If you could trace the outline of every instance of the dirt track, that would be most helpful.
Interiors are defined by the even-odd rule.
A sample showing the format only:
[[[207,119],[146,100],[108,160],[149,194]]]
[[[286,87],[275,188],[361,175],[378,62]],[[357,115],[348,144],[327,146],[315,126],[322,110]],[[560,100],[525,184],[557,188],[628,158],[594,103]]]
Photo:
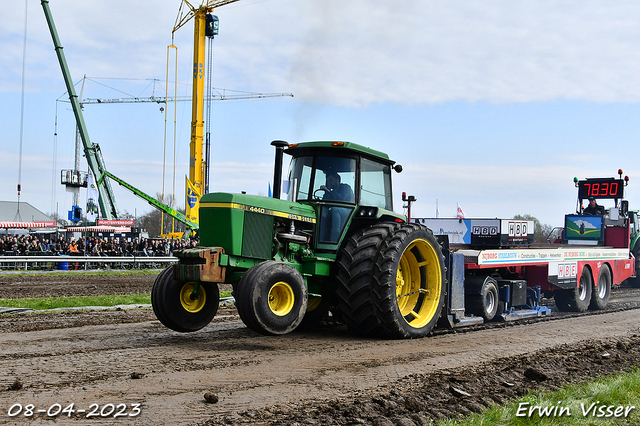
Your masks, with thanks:
[[[471,412],[542,386],[552,388],[563,383],[640,365],[640,310],[635,309],[524,324],[510,324],[465,332],[444,333],[420,340],[388,341],[352,337],[343,326],[330,326],[316,331],[273,338],[253,334],[238,320],[233,307],[227,307],[206,329],[187,335],[170,331],[154,320],[151,310],[0,316],[0,423],[25,424],[25,416],[7,417],[7,411],[15,404],[36,404],[36,410],[74,403],[76,409],[88,409],[93,402],[101,409],[110,404],[127,404],[124,413],[135,412],[131,404],[141,404],[138,417],[125,419],[108,416],[100,420],[100,424],[256,424],[428,424],[428,419]],[[612,308],[638,306],[637,291],[629,289],[614,292]],[[127,288],[133,293],[149,291],[153,276],[131,280]],[[6,297],[13,285],[0,279],[0,297]],[[87,413],[75,414],[70,423],[83,425]],[[33,288],[51,289],[40,276]],[[46,413],[34,414],[43,424],[51,422]],[[74,284],[61,283],[69,292]],[[120,286],[100,283],[111,289]],[[205,402],[205,393],[213,402]]]

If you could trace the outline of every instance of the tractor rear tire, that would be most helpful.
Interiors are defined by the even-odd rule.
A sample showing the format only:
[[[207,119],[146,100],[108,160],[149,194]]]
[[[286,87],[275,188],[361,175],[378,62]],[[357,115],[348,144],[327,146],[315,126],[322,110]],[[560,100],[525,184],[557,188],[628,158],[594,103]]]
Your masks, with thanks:
[[[443,307],[446,290],[446,273],[441,248],[431,230],[424,226],[413,223],[399,223],[386,237],[381,246],[374,265],[371,293],[376,317],[385,336],[392,338],[419,338],[428,335],[437,323]]]
[[[346,324],[350,331],[356,334],[368,336],[377,336],[383,334],[379,322],[375,315],[371,292],[373,267],[381,245],[389,233],[395,229],[396,224],[392,222],[382,222],[367,228],[362,229],[347,238],[339,252],[336,264],[337,269],[335,274],[337,283],[336,295],[338,300],[338,308],[340,320]]]
[[[554,297],[558,310],[568,312],[568,311],[583,312],[587,310],[591,301],[593,285],[593,281],[591,271],[585,267],[582,271],[580,279],[579,286],[573,289],[565,290],[559,290],[554,292]]]
[[[307,309],[308,297],[306,285],[302,276],[295,268],[285,263],[273,261],[265,261],[249,269],[239,282],[235,291],[236,303],[240,317],[247,327],[258,333],[265,335],[277,335],[286,334],[294,330],[301,322]]]
[[[611,270],[604,264],[601,268],[598,279],[597,286],[593,287],[589,309],[594,310],[601,310],[605,308],[608,303],[611,291],[612,281]]]
[[[194,289],[194,282],[182,282],[174,278],[174,271],[176,265],[167,268],[157,276],[152,288],[151,295],[152,307],[156,316],[161,323],[172,330],[180,332],[193,332],[199,330],[209,324],[216,314],[218,309],[220,300],[218,287],[216,283],[204,282],[200,283],[198,298],[192,301],[190,297]]]

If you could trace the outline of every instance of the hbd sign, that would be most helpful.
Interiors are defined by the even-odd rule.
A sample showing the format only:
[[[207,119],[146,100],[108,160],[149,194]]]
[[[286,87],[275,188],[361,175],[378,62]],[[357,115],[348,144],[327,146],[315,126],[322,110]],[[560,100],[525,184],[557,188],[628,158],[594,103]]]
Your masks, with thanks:
[[[527,226],[527,222],[509,222],[508,225],[508,235],[511,237],[520,237],[527,236],[528,232],[527,231],[528,227]]]

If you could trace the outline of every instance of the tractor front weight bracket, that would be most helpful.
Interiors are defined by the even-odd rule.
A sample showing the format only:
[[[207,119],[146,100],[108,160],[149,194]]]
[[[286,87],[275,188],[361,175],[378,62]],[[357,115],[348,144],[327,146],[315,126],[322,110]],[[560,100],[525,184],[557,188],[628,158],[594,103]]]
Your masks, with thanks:
[[[199,288],[199,282],[210,282],[225,283],[226,267],[221,265],[221,259],[224,255],[224,250],[220,247],[204,247],[202,248],[192,248],[175,251],[174,255],[180,259],[176,269],[176,279],[185,282],[193,281],[195,285],[194,291],[192,295],[198,296]]]

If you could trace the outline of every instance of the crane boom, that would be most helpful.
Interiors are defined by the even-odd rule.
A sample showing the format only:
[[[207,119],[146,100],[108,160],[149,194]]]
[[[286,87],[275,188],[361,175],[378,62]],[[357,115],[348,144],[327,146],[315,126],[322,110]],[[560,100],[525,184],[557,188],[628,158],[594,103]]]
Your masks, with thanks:
[[[164,204],[152,197],[109,172],[105,170],[102,177],[108,177],[146,201],[151,205],[186,225],[189,231],[184,237],[188,237],[189,233],[197,231],[199,225],[188,220],[185,215],[170,207]]]
[[[86,125],[84,119],[81,106],[76,93],[71,76],[50,9],[48,0],[41,0],[41,4],[48,24],[67,90],[84,150],[87,161],[96,181],[102,181],[105,170],[95,146],[91,143]],[[107,183],[101,185],[97,185],[99,194],[99,203],[102,215],[107,219],[114,219],[118,218],[118,212],[115,201],[115,197]]]

